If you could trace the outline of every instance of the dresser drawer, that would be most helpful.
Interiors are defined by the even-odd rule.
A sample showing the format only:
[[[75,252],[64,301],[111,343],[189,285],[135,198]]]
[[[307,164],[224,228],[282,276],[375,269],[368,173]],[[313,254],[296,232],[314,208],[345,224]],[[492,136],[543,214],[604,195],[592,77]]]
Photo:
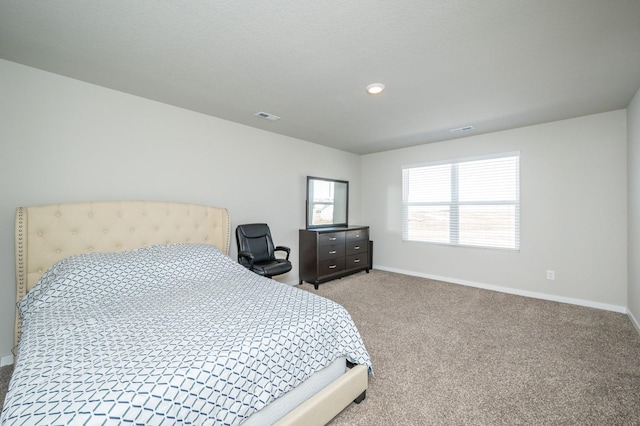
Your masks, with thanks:
[[[346,260],[345,269],[360,268],[366,266],[368,262],[368,253],[364,253],[360,254],[346,256]]]
[[[320,233],[318,236],[318,246],[334,245],[344,243],[345,239],[345,232],[333,232],[331,233]]]
[[[345,233],[347,242],[352,241],[368,241],[369,237],[368,233],[368,229],[357,229],[359,230],[354,230],[346,231]]]
[[[359,241],[348,241],[346,244],[346,255],[351,255],[368,252],[368,241],[366,240],[363,240]]]
[[[334,258],[339,257],[343,257],[345,254],[345,244],[335,244],[333,245],[328,245],[319,247],[318,252],[318,258],[322,260]]]
[[[316,291],[319,284],[361,271],[369,272],[371,265],[371,248],[369,239],[370,235],[369,227],[353,225],[346,227],[336,227],[317,229],[299,229],[299,271],[300,285],[305,281],[314,284]]]
[[[343,271],[345,270],[345,257],[330,259],[320,261],[318,267],[318,275],[321,276]]]

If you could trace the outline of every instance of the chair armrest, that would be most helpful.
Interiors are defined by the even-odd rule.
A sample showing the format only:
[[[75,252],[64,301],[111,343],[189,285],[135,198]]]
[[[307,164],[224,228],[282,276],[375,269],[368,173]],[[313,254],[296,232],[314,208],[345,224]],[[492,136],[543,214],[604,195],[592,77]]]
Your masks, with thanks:
[[[288,247],[284,246],[276,246],[274,250],[275,251],[282,251],[286,252],[286,260],[289,260],[290,250],[292,250]]]
[[[251,269],[253,265],[254,260],[254,256],[252,253],[245,251],[242,251],[238,252],[238,263],[243,264],[241,260],[242,258],[246,259],[249,263],[248,265],[243,265],[245,266],[249,269]]]

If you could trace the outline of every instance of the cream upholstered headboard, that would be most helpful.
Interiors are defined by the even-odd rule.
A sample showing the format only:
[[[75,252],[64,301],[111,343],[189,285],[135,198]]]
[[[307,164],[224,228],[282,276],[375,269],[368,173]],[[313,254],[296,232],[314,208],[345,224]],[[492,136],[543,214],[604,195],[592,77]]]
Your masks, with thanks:
[[[230,236],[230,220],[227,209],[193,204],[153,201],[107,201],[48,205],[17,208],[15,226],[16,274],[16,293],[18,301],[34,287],[46,270],[60,260],[73,255],[91,252],[107,252],[122,251],[159,244],[192,242],[210,244],[218,247],[224,254],[229,254]],[[20,340],[20,321],[16,311],[15,345]]]

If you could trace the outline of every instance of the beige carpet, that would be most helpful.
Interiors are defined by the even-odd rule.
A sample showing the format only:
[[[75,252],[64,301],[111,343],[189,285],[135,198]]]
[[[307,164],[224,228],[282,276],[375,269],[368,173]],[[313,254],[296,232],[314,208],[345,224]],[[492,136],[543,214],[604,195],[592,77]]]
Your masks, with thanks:
[[[374,270],[322,284],[317,293],[339,302],[348,309],[358,326],[373,360],[374,372],[365,401],[358,405],[352,404],[332,422],[333,426],[346,425],[640,425],[640,338],[626,315],[563,304],[526,298]],[[0,401],[4,400],[4,390],[12,368],[3,366],[0,370]],[[304,284],[301,288],[314,292],[312,284]]]
[[[331,425],[555,425],[559,424],[600,425],[640,425],[640,338],[627,315],[582,307],[528,298],[375,270],[322,284],[317,293],[340,303],[350,312],[359,329],[373,360],[374,372],[365,401],[358,405],[352,404],[333,421]],[[314,292],[313,286],[305,283],[301,288]]]
[[[9,365],[10,366],[5,366],[0,368],[0,411],[3,406],[5,397],[13,370],[13,366]]]

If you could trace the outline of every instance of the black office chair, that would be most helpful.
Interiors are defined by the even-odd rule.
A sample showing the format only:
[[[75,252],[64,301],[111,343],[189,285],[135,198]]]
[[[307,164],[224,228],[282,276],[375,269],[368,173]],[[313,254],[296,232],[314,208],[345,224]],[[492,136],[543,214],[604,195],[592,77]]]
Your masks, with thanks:
[[[238,262],[254,272],[268,278],[285,273],[291,270],[292,266],[289,260],[290,248],[283,246],[274,246],[269,227],[267,224],[258,223],[254,224],[246,224],[237,226],[236,231],[236,238],[238,249]],[[275,251],[281,251],[286,252],[286,259],[276,258]]]

